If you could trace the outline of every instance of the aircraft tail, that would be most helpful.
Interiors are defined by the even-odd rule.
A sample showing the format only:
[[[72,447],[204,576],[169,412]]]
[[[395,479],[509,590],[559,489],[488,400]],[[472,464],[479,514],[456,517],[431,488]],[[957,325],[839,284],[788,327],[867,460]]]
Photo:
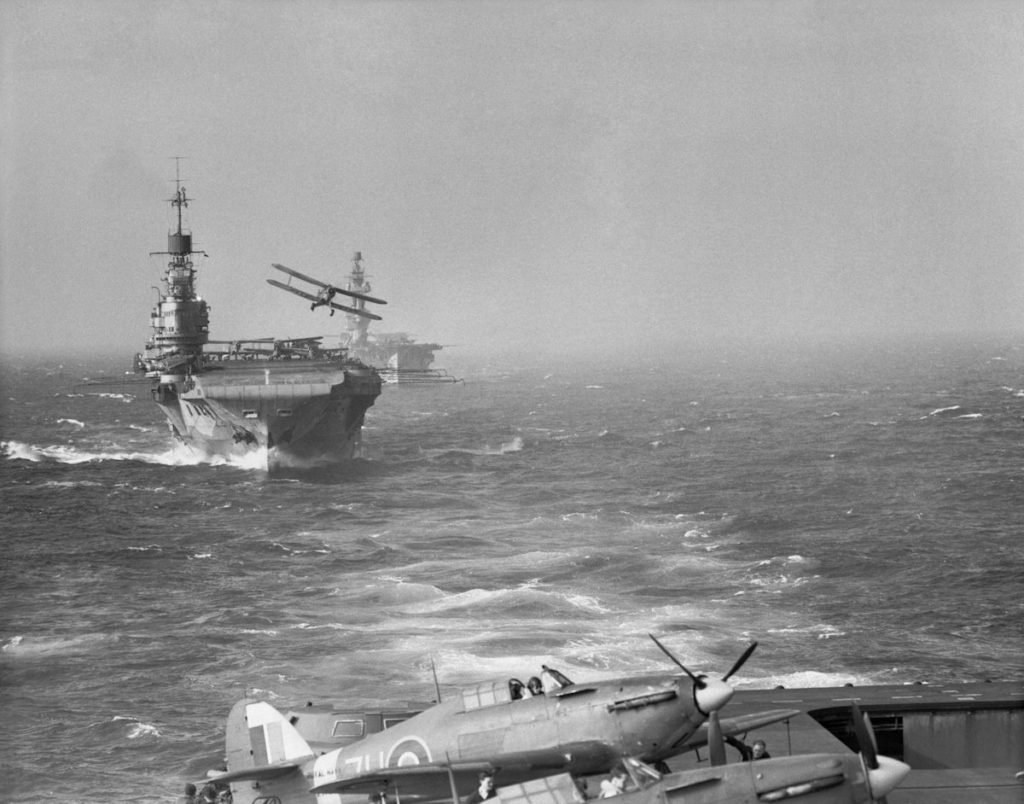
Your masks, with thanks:
[[[245,804],[254,798],[278,797],[283,804],[310,802],[315,799],[309,793],[309,785],[301,769],[314,758],[314,752],[305,740],[285,717],[268,703],[243,700],[234,706],[228,716],[226,728],[227,773],[211,774],[213,781],[231,783],[234,802]],[[247,785],[241,783],[250,782],[255,784]]]

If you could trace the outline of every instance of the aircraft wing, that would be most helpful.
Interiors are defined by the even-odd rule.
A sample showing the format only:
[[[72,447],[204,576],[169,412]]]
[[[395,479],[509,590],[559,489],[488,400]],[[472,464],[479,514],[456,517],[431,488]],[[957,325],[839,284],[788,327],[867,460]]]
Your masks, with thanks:
[[[274,279],[268,279],[267,282],[272,285],[290,292],[312,301],[319,301],[316,295],[306,292]]]
[[[359,292],[335,287],[334,290],[354,298],[369,302],[380,304],[387,304],[387,301],[379,298],[370,296]]]
[[[297,278],[325,289],[329,288],[333,291],[366,301],[379,304],[388,304],[385,300],[370,296],[359,292],[337,287],[303,274],[295,270],[282,265],[274,263],[272,267]],[[281,285],[290,289],[291,286]]]
[[[769,710],[733,717],[720,719],[720,723],[723,737],[741,734],[778,722],[796,717],[801,714],[800,710]],[[708,723],[704,722],[680,747],[684,750],[688,750],[706,745],[708,741]]]
[[[355,776],[328,782],[312,787],[310,792],[316,794],[364,792],[376,790],[383,781],[403,789],[427,790],[432,791],[439,788],[442,794],[449,789],[449,765],[431,763],[411,766],[387,768]],[[479,773],[494,770],[494,766],[488,762],[456,762],[451,764],[450,768],[458,786],[471,789],[475,786]]]
[[[330,306],[335,309],[354,314],[367,318],[375,320],[382,320],[381,316],[362,310],[345,306],[332,301],[330,302]]]
[[[323,302],[315,295],[301,290],[282,282],[272,279],[267,279],[267,283],[295,294],[308,300],[315,302]],[[329,303],[331,308],[375,320],[382,320],[380,316],[367,311],[345,306],[332,301]]]
[[[323,288],[329,287],[328,284],[308,276],[286,266],[279,264],[273,263],[272,267],[297,278]]]
[[[310,790],[316,794],[374,791],[381,782],[389,782],[405,790],[432,791],[443,783],[442,795],[449,790],[449,768],[459,788],[472,789],[477,783],[479,773],[484,771],[497,772],[506,769],[511,771],[536,770],[553,772],[564,768],[570,763],[570,755],[562,752],[548,751],[527,751],[499,755],[492,761],[453,761],[449,763],[432,763],[383,769],[318,785]]]

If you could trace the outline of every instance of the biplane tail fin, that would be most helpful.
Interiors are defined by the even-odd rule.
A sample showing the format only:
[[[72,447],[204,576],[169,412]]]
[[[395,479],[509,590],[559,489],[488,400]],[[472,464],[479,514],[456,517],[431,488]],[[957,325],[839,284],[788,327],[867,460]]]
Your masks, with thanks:
[[[276,795],[284,804],[314,801],[309,792],[309,785],[302,772],[304,766],[314,759],[315,753],[290,722],[269,703],[244,700],[234,706],[228,716],[226,730],[227,772],[210,775],[213,780],[232,784],[234,791],[241,792],[244,788],[235,786],[239,782],[258,782],[263,795]]]

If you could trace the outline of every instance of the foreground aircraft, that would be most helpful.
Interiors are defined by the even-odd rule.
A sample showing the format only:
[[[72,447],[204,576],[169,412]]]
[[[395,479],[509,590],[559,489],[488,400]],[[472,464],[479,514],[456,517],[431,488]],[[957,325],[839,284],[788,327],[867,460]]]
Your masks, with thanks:
[[[545,666],[543,691],[532,695],[518,678],[481,684],[386,729],[319,756],[297,729],[301,716],[286,718],[266,702],[241,701],[230,711],[227,727],[227,772],[211,777],[222,782],[256,782],[256,798],[278,797],[282,803],[341,801],[329,794],[353,793],[365,797],[382,789],[402,800],[420,802],[450,801],[453,785],[469,790],[480,772],[500,770],[503,783],[518,783],[560,771],[577,775],[602,773],[627,756],[655,763],[707,742],[697,735],[712,713],[722,735],[739,734],[792,717],[797,710],[774,710],[718,720],[717,713],[735,692],[727,682],[750,656],[758,643],[752,643],[720,681],[692,673],[652,636],[659,647],[683,670],[684,674],[634,677],[576,685],[558,671]],[[237,804],[249,804],[252,790],[234,785]]]
[[[314,294],[292,286],[289,281],[285,283],[272,279],[266,280],[269,284],[302,297],[312,302],[310,309],[314,310],[320,306],[330,307],[332,317],[337,309],[353,315],[380,321],[381,317],[365,310],[342,305],[333,301],[335,295],[340,293],[359,300],[379,304],[387,304],[384,300],[353,291],[337,287],[313,278],[280,264],[274,263],[272,267],[293,277],[309,283],[319,288]]]
[[[878,755],[870,725],[854,704],[853,719],[857,732],[860,753],[827,754],[821,753],[727,764],[725,757],[725,742],[716,711],[709,716],[711,766],[663,775],[650,766],[634,758],[625,758],[620,765],[625,774],[616,774],[623,784],[622,792],[608,796],[616,804],[748,804],[752,802],[791,802],[795,804],[864,804],[868,802],[885,802],[885,797],[900,784],[911,770],[905,763]],[[564,773],[498,789],[494,804],[575,804],[586,799],[585,788],[569,774]],[[451,801],[459,800],[454,792]]]

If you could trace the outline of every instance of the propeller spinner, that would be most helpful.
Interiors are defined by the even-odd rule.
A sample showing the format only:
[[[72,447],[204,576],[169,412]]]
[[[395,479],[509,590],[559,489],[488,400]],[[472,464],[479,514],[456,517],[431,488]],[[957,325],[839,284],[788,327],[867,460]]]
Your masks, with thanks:
[[[884,804],[886,795],[901,783],[910,771],[909,765],[893,758],[879,755],[873,729],[867,714],[862,712],[857,703],[853,702],[851,706],[853,724],[859,748],[867,773],[869,786],[873,799]]]
[[[740,669],[757,647],[758,643],[754,641],[749,645],[721,680],[710,679],[704,674],[695,675],[652,634],[648,635],[666,656],[682,669],[693,682],[693,697],[698,710],[706,716],[722,708],[731,698],[734,693],[734,688],[726,682]]]

